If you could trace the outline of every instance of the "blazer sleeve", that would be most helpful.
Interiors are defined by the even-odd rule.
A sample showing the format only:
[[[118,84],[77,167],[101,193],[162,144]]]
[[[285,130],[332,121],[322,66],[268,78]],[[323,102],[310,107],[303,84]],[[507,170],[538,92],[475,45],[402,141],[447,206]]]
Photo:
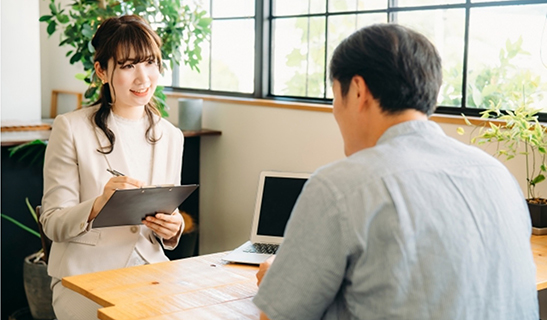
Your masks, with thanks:
[[[44,172],[44,195],[42,201],[43,210],[40,218],[45,234],[55,242],[65,242],[90,230],[91,226],[87,221],[95,199],[89,199],[80,203],[80,179],[73,127],[65,115],[60,115],[55,119],[45,155]]]
[[[173,155],[170,155],[172,158],[174,166],[173,170],[176,174],[173,176],[175,177],[173,183],[180,186],[181,182],[183,152],[184,148],[184,136],[181,130],[177,128],[170,128],[173,138],[171,144],[172,150],[176,150]],[[160,237],[158,237],[163,247],[168,250],[174,250],[178,245],[181,236],[185,226],[184,220],[182,220],[181,228],[176,236],[171,241],[167,241]],[[177,213],[175,214],[181,214],[178,209],[176,209]]]

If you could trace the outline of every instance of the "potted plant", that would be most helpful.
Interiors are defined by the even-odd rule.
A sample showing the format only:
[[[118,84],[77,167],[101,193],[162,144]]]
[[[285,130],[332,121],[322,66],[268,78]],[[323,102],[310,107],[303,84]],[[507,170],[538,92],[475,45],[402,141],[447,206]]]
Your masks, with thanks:
[[[524,156],[525,162],[527,193],[526,199],[530,212],[533,228],[547,228],[547,200],[536,193],[536,186],[546,179],[545,174],[547,170],[546,162],[547,140],[544,126],[539,123],[537,114],[543,110],[534,108],[524,101],[511,110],[502,110],[500,101],[496,106],[492,102],[489,108],[481,112],[481,118],[495,120],[491,122],[484,122],[480,125],[475,126],[479,133],[473,136],[470,142],[480,145],[487,143],[496,143],[495,155],[509,160],[520,155]],[[463,115],[467,124],[473,126],[469,120]],[[465,131],[461,128],[457,128],[460,135]]]
[[[90,44],[96,30],[102,21],[107,18],[127,14],[135,14],[145,18],[162,40],[163,44],[161,50],[165,68],[168,62],[171,69],[182,62],[199,71],[198,64],[201,59],[201,45],[211,34],[211,18],[205,17],[206,11],[202,10],[194,1],[172,0],[133,0],[129,1],[117,0],[75,0],[65,8],[61,8],[61,0],[51,0],[49,5],[50,13],[39,18],[41,22],[47,23],[47,32],[50,36],[60,29],[61,35],[59,46],[69,46],[66,57],[70,57],[70,64],[81,62],[85,73],[76,74],[76,78],[84,81],[90,86],[84,95],[88,102],[96,101],[98,95],[99,79],[95,76],[93,64],[94,47]],[[163,87],[158,86],[155,92],[156,102],[163,116],[167,116]]]
[[[45,247],[46,243],[39,233],[32,228],[25,225],[13,218],[1,213],[1,217],[13,223],[19,227],[42,240],[42,249],[24,258],[23,273],[24,287],[31,315],[35,319],[55,319],[55,316],[52,305],[52,291],[50,287],[51,279],[47,272],[47,256],[48,248]],[[38,219],[35,211],[27,198],[25,200],[28,208],[34,219],[38,223]]]

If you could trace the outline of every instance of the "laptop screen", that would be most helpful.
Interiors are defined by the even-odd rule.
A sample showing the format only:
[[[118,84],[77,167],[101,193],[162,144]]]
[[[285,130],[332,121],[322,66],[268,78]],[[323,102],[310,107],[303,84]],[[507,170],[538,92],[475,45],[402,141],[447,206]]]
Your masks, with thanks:
[[[307,179],[305,178],[283,177],[272,177],[266,176],[265,178],[259,217],[257,233],[260,236],[264,236],[283,237],[286,225],[288,221],[293,208],[300,194]]]

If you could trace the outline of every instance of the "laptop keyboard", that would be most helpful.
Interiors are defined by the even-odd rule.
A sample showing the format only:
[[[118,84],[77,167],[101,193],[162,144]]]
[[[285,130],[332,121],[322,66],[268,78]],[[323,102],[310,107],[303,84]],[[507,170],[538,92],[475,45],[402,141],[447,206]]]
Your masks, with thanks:
[[[275,254],[279,246],[279,245],[274,244],[254,243],[249,246],[245,249],[242,251],[249,253],[274,254]]]

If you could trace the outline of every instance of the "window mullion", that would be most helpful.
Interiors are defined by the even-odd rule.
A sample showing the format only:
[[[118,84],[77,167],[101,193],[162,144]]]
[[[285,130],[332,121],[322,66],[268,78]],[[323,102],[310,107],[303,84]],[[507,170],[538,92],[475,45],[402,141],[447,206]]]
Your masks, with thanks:
[[[468,61],[469,37],[470,15],[470,8],[471,0],[467,0],[466,3],[465,13],[464,40],[463,56],[462,69],[463,74],[462,75],[461,105],[462,111],[465,111],[467,102],[466,95],[467,97],[467,79]]]
[[[325,17],[325,36],[324,57],[324,66],[323,68],[324,72],[323,95],[323,99],[327,99],[327,86],[328,78],[327,74],[328,72],[327,61],[329,37],[328,36],[329,11],[329,0],[326,0]]]

